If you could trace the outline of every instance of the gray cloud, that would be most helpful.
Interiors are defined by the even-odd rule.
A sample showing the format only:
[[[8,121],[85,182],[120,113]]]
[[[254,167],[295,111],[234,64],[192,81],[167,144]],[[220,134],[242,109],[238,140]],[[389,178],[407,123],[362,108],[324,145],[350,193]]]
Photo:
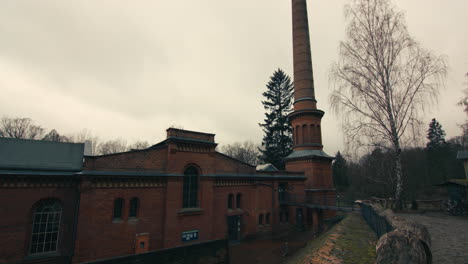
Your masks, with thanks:
[[[290,1],[252,0],[229,1],[209,0],[185,1],[60,1],[46,0],[38,1],[0,1],[0,88],[3,94],[0,98],[0,113],[12,116],[28,116],[47,127],[70,133],[87,127],[104,138],[122,137],[130,140],[141,139],[153,142],[163,139],[165,130],[170,124],[182,125],[187,129],[217,133],[217,142],[224,143],[247,140],[261,141],[262,132],[258,124],[264,117],[261,94],[269,77],[279,66],[292,76],[292,54]],[[427,113],[427,124],[432,116],[438,118],[450,136],[456,136],[459,132],[456,124],[464,121],[464,114],[455,105],[464,87],[463,73],[468,72],[467,35],[462,32],[468,21],[463,12],[468,6],[465,0],[453,0],[448,2],[415,0],[411,1],[397,0],[396,4],[405,11],[410,31],[423,45],[437,53],[448,55],[451,65],[446,87],[441,94],[439,107]],[[319,107],[327,112],[323,121],[325,151],[332,153],[343,148],[339,124],[329,110],[328,99],[328,69],[337,56],[338,42],[344,38],[343,0],[335,1],[309,1],[309,12],[314,70]]]

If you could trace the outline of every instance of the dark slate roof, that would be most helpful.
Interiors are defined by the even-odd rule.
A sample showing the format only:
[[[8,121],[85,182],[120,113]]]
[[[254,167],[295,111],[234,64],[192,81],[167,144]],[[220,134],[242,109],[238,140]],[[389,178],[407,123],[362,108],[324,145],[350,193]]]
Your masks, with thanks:
[[[0,138],[0,169],[33,170],[66,171],[78,171],[82,169],[83,161],[84,144],[80,143],[68,143],[45,141],[5,138]]]
[[[78,174],[76,175],[97,176],[137,176],[135,177],[145,176],[149,177],[154,176],[168,176],[168,174],[154,171],[101,171],[89,170],[85,170],[81,172],[76,173]]]
[[[287,179],[294,180],[303,180],[307,178],[303,175],[294,175],[268,174],[214,174],[210,175],[201,175],[203,176],[207,176],[225,178],[243,178],[250,179],[248,178],[255,179],[282,179],[289,180]]]
[[[167,140],[171,140],[182,141],[193,143],[200,143],[213,145],[217,145],[217,143],[210,141],[198,139],[183,137],[176,137],[170,136],[172,137],[168,137]]]
[[[0,169],[0,175],[7,176],[72,176],[76,174],[76,171],[68,171],[52,170],[54,171],[46,170],[16,170]]]
[[[153,177],[157,176],[166,177],[181,177],[185,175],[181,174],[177,174],[160,172],[138,171],[102,171],[90,170],[86,170],[81,172],[76,173],[76,175],[97,176],[119,176],[126,177],[124,176],[133,177]],[[260,175],[256,174],[234,174],[215,174],[199,175],[202,177],[238,178],[243,179],[276,179],[303,180],[307,178],[303,175],[297,174],[299,175],[273,174],[264,174]]]
[[[310,157],[315,157],[329,159],[334,159],[334,157],[330,156],[323,151],[321,150],[297,150],[299,151],[294,151],[285,158],[286,160],[291,159],[301,158]]]
[[[310,192],[317,192],[332,191],[336,191],[336,189],[305,189],[305,191]]]
[[[457,159],[468,159],[468,151],[458,151],[457,154]]]

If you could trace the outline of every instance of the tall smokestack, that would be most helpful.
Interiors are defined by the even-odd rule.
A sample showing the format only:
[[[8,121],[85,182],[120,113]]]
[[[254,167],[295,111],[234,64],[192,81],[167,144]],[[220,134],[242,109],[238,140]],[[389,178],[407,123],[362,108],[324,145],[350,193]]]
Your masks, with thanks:
[[[294,110],[312,109],[316,109],[316,103],[314,91],[314,85],[312,64],[310,43],[307,8],[306,0],[292,0],[292,14],[293,36],[293,50],[294,72],[294,95],[295,99]]]

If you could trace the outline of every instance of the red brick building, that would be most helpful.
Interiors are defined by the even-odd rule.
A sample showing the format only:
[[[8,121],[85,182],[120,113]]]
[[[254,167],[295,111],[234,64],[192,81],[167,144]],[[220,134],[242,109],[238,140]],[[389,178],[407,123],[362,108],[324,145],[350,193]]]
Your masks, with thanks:
[[[77,144],[9,139],[0,139],[0,226],[2,234],[0,238],[0,263],[78,263],[169,248],[225,238],[236,241],[246,237],[280,230],[292,224],[318,230],[324,218],[329,217],[332,213],[303,206],[305,201],[327,198],[333,200],[335,193],[332,182],[331,165],[332,158],[322,151],[321,131],[320,122],[324,112],[316,108],[312,70],[306,6],[305,0],[292,0],[293,13],[294,65],[295,93],[294,111],[290,116],[294,138],[293,152],[286,158],[286,171],[264,171],[215,151],[215,135],[172,128],[167,130],[167,139],[147,149],[100,156],[83,156],[83,144]]]

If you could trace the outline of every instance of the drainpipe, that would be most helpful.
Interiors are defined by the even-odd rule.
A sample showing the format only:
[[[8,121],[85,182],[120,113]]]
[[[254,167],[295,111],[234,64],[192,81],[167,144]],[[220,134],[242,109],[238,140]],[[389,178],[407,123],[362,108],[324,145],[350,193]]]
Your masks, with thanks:
[[[81,196],[80,185],[80,181],[78,180],[76,188],[76,203],[74,217],[73,229],[72,236],[72,240],[71,253],[69,259],[69,263],[72,264],[72,261],[74,256],[76,244],[77,231],[79,215],[80,201]]]

